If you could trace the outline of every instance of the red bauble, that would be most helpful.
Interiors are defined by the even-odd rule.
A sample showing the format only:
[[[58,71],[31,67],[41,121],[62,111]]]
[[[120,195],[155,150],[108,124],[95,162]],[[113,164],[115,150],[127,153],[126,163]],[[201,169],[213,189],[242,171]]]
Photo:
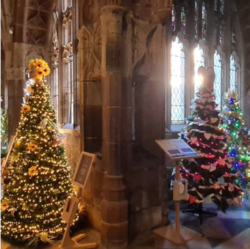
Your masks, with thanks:
[[[196,174],[193,176],[194,180],[200,181],[199,180],[201,179],[201,175],[200,174]]]
[[[196,201],[196,197],[191,195],[189,195],[189,202],[191,203],[195,203]]]

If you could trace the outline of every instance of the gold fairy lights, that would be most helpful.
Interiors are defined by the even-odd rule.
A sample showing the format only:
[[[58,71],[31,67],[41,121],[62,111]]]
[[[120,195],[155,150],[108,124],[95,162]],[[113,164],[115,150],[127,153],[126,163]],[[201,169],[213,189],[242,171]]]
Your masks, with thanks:
[[[43,77],[48,75],[50,71],[46,63],[42,60],[30,61],[30,69],[37,73],[34,84],[28,87],[29,96],[24,99],[25,103],[21,110],[22,114],[18,129],[16,133],[16,140],[11,157],[11,165],[8,167],[9,173],[4,179],[9,181],[4,188],[4,195],[1,206],[2,214],[1,234],[20,241],[36,236],[38,238],[43,233],[51,235],[55,238],[61,235],[65,228],[65,222],[61,220],[61,215],[66,198],[74,194],[73,192],[71,178],[71,171],[66,158],[64,149],[61,142],[58,138],[58,131],[49,125],[43,127],[39,126],[41,119],[45,118],[49,119],[52,123],[57,123],[55,112],[49,99],[50,97],[49,86],[43,83]],[[29,225],[22,223],[24,219]],[[79,219],[77,215],[74,223]],[[26,154],[26,157],[22,156]]]

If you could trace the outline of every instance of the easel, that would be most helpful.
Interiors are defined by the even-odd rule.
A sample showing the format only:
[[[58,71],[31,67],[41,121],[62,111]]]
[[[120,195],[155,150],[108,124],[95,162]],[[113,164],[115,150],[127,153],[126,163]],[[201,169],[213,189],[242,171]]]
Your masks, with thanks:
[[[73,196],[69,197],[68,198],[64,207],[63,213],[62,215],[62,219],[67,222],[67,224],[65,232],[62,241],[61,245],[58,247],[61,249],[87,249],[96,248],[98,245],[98,243],[91,243],[79,244],[78,242],[88,236],[85,234],[80,234],[75,237],[71,239],[70,236],[70,226],[74,219],[78,208],[79,198],[81,190],[81,189],[85,187],[88,178],[90,174],[90,170],[95,158],[95,155],[89,153],[83,152],[82,151],[81,156],[79,162],[73,177],[73,183],[74,183],[79,186],[78,187],[77,193],[77,197]],[[89,157],[91,158],[90,165],[87,165],[83,163],[84,162],[83,157],[85,156]],[[87,166],[87,171],[83,171],[86,167]],[[82,178],[85,174],[86,177]],[[83,182],[80,181],[84,178]]]
[[[177,245],[185,243],[188,241],[201,236],[202,235],[184,226],[180,225],[180,200],[185,200],[185,194],[183,197],[179,196],[175,197],[175,223],[158,229],[154,230],[155,235],[162,237],[167,240]],[[180,144],[174,143],[176,139],[166,139],[164,140],[156,140],[156,142],[170,158],[175,164],[175,180],[176,182],[180,181],[180,163],[182,159],[196,158],[201,157],[193,149],[186,144],[183,140],[177,141]],[[189,155],[182,152],[182,149],[190,149],[190,153]],[[174,192],[178,192],[176,189]],[[172,143],[171,145],[171,141],[173,141]],[[187,190],[187,186],[186,187]]]

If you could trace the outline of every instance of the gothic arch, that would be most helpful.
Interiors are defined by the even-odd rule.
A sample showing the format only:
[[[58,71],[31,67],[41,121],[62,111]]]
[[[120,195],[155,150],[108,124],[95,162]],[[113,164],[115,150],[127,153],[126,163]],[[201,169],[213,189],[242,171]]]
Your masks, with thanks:
[[[14,42],[32,44],[32,45],[47,46],[50,40],[51,32],[51,20],[52,12],[56,6],[57,0],[16,0],[15,8],[14,25]]]

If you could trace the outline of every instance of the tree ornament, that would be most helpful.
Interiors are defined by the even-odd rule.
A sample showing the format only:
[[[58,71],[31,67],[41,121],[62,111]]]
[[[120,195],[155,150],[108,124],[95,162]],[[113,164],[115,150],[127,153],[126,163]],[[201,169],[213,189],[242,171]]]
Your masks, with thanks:
[[[204,136],[208,141],[211,137],[213,135],[210,133],[206,133],[205,131]]]
[[[199,174],[194,174],[194,179],[197,181],[201,180],[201,175]]]
[[[28,173],[31,177],[37,174],[38,173],[37,166],[31,166],[33,167],[29,168],[29,172]]]
[[[218,118],[213,118],[213,116],[210,120],[211,123],[213,124],[217,122],[218,122]]]
[[[21,112],[22,114],[26,113],[30,111],[30,106],[28,105],[26,105],[21,108]]]
[[[234,99],[232,98],[229,99],[229,103],[230,105],[234,104]]]
[[[2,201],[1,204],[1,211],[4,212],[9,206],[8,202],[6,201]]]
[[[214,82],[215,76],[214,71],[212,67],[210,67],[207,69],[206,70],[203,66],[199,67],[198,71],[198,75],[200,75],[203,80],[202,85],[205,87],[206,91],[211,92],[213,91]]]
[[[195,203],[197,198],[195,196],[189,195],[189,202],[191,203]]]
[[[192,143],[196,143],[197,141],[197,137],[191,137],[190,140]]]

